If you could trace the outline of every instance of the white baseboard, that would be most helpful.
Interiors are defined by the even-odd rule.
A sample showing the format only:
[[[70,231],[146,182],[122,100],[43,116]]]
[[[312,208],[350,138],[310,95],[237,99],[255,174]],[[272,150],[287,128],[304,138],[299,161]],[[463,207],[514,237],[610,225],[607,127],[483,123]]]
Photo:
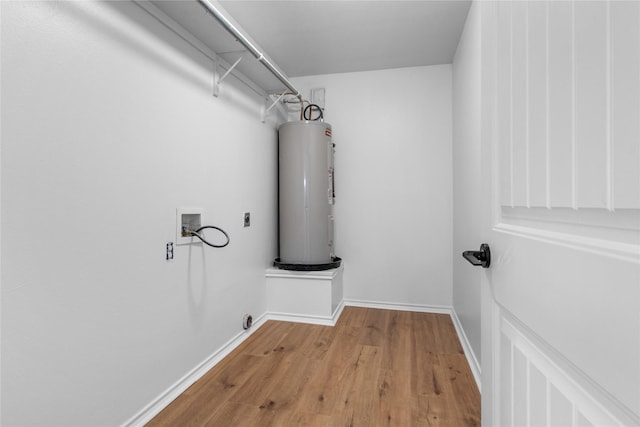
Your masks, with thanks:
[[[158,414],[188,388],[204,375],[263,325],[269,319],[267,314],[264,314],[255,320],[252,327],[245,331],[239,333],[170,387],[136,414],[123,424],[123,427],[142,427]]]
[[[266,314],[267,320],[273,320],[293,322],[311,324],[329,326],[335,326],[335,325],[343,310],[345,305],[344,301],[342,301],[335,310],[332,316],[309,316],[297,314],[271,312]]]
[[[442,306],[417,305],[413,304],[381,302],[360,300],[352,300],[346,299],[344,305],[351,306],[384,309],[408,311],[442,314],[448,314],[451,318],[472,373],[479,390],[481,390],[481,368],[465,333],[461,323],[453,307]]]
[[[476,383],[479,390],[481,390],[481,367],[471,346],[465,333],[461,323],[454,309],[452,309],[450,314],[455,328],[460,341],[463,348],[464,353],[469,365],[473,375]]]
[[[262,326],[266,321],[271,320],[287,321],[330,326],[334,326],[345,306],[344,302],[340,302],[332,317],[308,316],[283,313],[266,313],[255,320],[252,327],[246,331],[242,331],[170,387],[164,392],[135,415],[123,424],[123,427],[142,427],[158,414],[188,388],[198,380]]]
[[[305,316],[296,314],[280,313],[265,313],[256,320],[251,329],[239,333],[170,387],[163,393],[123,424],[123,427],[142,427],[158,414],[189,387],[204,375],[263,325],[268,320],[288,321],[330,326],[334,326],[339,318],[345,306],[349,306],[406,311],[410,311],[450,315],[461,342],[464,352],[477,384],[480,389],[480,367],[473,353],[459,321],[452,307],[420,305],[397,303],[389,303],[359,300],[342,300],[331,317],[317,316]]]
[[[421,305],[401,303],[394,303],[373,301],[363,300],[345,299],[345,306],[351,306],[369,308],[386,309],[390,310],[409,311],[442,314],[451,314],[452,308],[448,306],[439,306]]]

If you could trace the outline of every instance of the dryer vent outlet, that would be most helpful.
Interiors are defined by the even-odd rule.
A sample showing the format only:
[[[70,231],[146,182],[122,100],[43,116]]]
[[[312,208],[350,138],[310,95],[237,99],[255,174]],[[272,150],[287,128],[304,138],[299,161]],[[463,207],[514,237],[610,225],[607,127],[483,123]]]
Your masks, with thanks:
[[[243,318],[243,329],[248,330],[252,325],[253,320],[251,315],[250,314],[246,314]]]

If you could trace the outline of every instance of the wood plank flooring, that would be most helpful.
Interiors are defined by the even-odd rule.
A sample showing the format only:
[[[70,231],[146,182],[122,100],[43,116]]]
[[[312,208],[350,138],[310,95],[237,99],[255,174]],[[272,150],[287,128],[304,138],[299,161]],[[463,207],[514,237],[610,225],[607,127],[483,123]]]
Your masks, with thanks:
[[[366,426],[480,426],[480,396],[449,315],[346,307],[335,327],[269,321],[153,419],[147,426]]]

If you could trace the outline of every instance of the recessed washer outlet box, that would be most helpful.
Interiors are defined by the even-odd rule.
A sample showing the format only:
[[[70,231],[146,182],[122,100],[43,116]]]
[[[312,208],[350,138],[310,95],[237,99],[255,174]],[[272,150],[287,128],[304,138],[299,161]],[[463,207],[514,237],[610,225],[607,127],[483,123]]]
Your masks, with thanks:
[[[202,221],[203,209],[199,208],[178,208],[176,211],[176,244],[179,245],[195,243],[199,243],[200,240],[186,233],[185,230],[196,230],[202,226]]]

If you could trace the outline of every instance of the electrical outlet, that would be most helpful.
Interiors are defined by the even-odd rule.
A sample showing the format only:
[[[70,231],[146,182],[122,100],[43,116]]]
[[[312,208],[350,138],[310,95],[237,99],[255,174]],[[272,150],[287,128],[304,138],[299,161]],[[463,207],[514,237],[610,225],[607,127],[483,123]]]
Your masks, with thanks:
[[[174,246],[173,242],[167,242],[166,245],[166,260],[169,261],[173,260],[174,258]]]
[[[250,212],[245,212],[244,215],[244,227],[250,227]]]

